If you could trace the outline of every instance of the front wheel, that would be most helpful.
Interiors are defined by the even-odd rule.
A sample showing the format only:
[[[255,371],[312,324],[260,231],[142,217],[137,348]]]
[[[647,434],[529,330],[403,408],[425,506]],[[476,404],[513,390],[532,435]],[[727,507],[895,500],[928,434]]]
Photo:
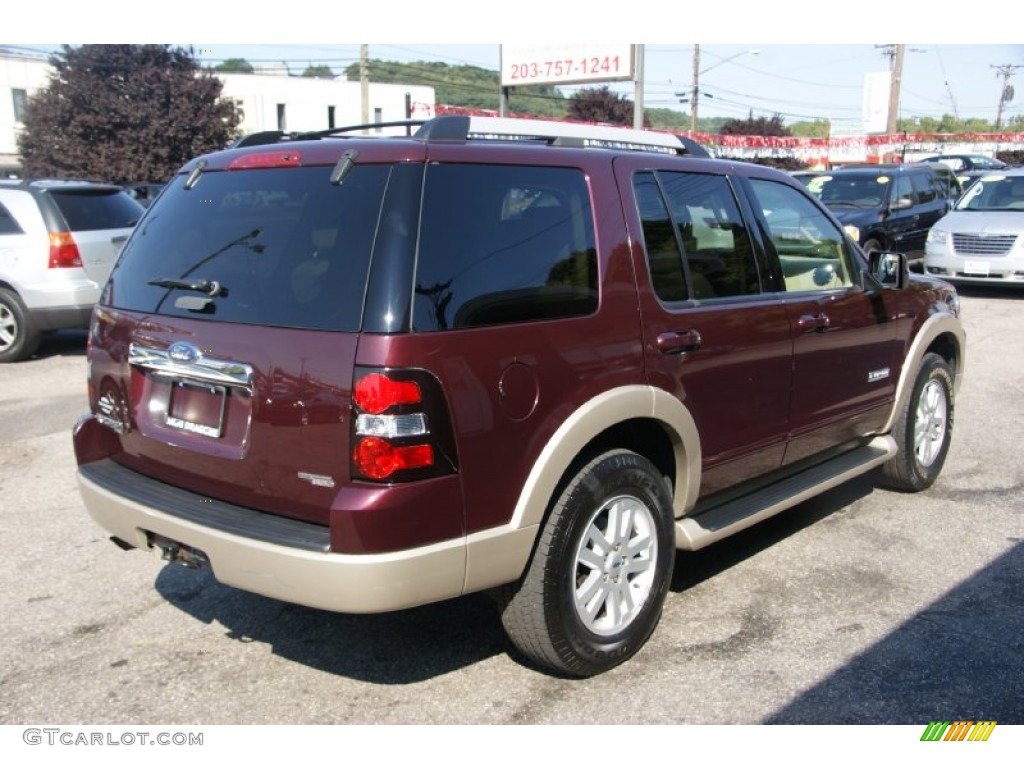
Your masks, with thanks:
[[[597,457],[581,469],[558,498],[542,530],[538,545],[525,576],[514,588],[501,617],[511,641],[536,663],[562,673],[581,677],[597,674],[626,661],[642,647],[658,623],[674,565],[674,532],[669,495],[662,477],[647,459],[627,450],[614,450]]]
[[[883,251],[883,247],[880,241],[872,238],[865,242],[862,247],[864,254],[869,258],[872,253]]]
[[[893,436],[897,442],[898,453],[883,466],[882,473],[886,485],[897,490],[920,491],[932,486],[941,471],[949,448],[953,424],[954,402],[954,374],[950,365],[937,354],[929,353],[924,357],[909,398],[894,426]]]

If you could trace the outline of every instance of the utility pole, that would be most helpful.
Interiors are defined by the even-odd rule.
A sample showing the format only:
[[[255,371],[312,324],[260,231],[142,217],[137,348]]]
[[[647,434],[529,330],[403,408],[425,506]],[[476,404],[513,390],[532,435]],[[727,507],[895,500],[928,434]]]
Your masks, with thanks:
[[[1015,70],[1022,68],[1023,65],[990,65],[990,67],[998,70],[997,77],[1001,76],[1003,80],[995,125],[995,130],[998,132],[1001,126],[1001,121],[1004,104],[1012,100],[1014,94],[1012,86],[1009,85],[1009,80]]]
[[[698,109],[699,87],[700,59],[700,45],[694,44],[691,106],[691,133],[695,133],[697,129]]]
[[[899,110],[900,90],[906,45],[898,44],[892,47],[896,50],[892,53],[890,90],[888,108],[886,133],[890,135],[896,133]]]
[[[361,108],[361,124],[365,125],[369,123],[369,91],[368,68],[368,44],[360,44],[360,68]],[[363,134],[367,133],[367,129],[363,129]]]
[[[634,119],[633,128],[639,130],[643,128],[644,112],[644,44],[636,44],[635,49],[634,72],[635,81],[634,104]]]

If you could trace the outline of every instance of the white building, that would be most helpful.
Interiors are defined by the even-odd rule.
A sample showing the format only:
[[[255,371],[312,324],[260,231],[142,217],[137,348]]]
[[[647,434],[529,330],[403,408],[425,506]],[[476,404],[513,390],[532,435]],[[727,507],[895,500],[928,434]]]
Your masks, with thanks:
[[[294,77],[280,74],[215,73],[223,83],[222,96],[236,100],[243,111],[242,134],[275,130],[290,132],[314,131],[363,123],[360,82],[343,79]],[[426,119],[434,116],[434,88],[425,86],[369,83],[368,92],[368,122],[375,123],[414,119]]]
[[[214,72],[223,84],[222,97],[235,99],[244,113],[240,128],[242,134],[276,130],[293,132],[314,131],[363,123],[361,85],[344,79],[296,77],[285,74],[251,74]],[[16,136],[23,129],[22,118],[26,100],[38,90],[47,86],[53,70],[46,59],[0,52],[0,177],[17,174],[20,168]],[[368,89],[368,123],[433,118],[435,97],[433,87],[370,83]]]
[[[28,97],[47,85],[52,69],[46,59],[24,56],[5,52],[0,54],[0,178],[5,177],[14,172],[20,167],[17,144],[17,136],[22,127],[22,118],[26,102]]]

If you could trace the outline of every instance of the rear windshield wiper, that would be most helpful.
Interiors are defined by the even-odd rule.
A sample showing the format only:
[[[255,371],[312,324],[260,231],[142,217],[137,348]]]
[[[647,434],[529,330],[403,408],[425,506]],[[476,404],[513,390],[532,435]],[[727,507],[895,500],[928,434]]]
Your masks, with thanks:
[[[189,290],[207,294],[211,296],[216,296],[222,293],[224,289],[222,285],[219,281],[202,279],[192,281],[167,278],[147,281],[147,284],[168,289],[174,289]]]

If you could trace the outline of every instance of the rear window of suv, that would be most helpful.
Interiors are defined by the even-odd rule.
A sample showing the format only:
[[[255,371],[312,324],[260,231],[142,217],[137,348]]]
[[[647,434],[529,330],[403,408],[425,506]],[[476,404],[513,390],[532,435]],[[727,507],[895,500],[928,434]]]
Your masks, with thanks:
[[[385,164],[354,167],[340,186],[329,183],[330,167],[312,167],[206,172],[189,191],[180,179],[173,182],[133,234],[111,276],[105,299],[113,306],[132,311],[251,324],[354,332],[360,327],[370,256],[391,168]],[[152,281],[217,282],[221,289],[213,296],[201,290],[153,285]]]
[[[59,208],[71,231],[92,231],[133,227],[141,217],[141,207],[124,193],[118,190],[50,190],[49,194]]]

